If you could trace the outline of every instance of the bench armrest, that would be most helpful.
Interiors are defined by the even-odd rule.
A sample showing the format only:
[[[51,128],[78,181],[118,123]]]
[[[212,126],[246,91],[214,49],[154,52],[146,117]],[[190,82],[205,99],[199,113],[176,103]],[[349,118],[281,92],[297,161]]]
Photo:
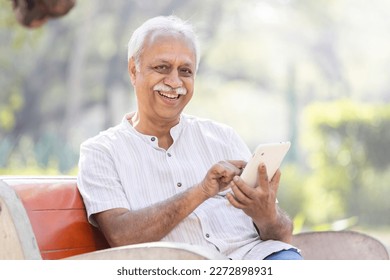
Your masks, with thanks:
[[[1,180],[0,181],[0,259],[41,259],[40,253],[31,224],[25,209],[20,199],[12,188]]]
[[[206,248],[188,244],[169,242],[148,242],[150,243],[145,243],[111,248],[78,255],[76,255],[65,259],[70,260],[213,260],[228,259],[217,252],[211,251]]]

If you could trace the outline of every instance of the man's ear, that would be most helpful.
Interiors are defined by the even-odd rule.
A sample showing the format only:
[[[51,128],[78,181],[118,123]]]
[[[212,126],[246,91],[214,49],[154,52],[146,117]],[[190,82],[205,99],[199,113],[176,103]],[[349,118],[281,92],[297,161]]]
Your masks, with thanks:
[[[137,70],[136,72],[136,66],[134,58],[130,58],[132,59],[129,59],[128,64],[128,71],[131,81],[131,82],[134,87],[135,84]]]

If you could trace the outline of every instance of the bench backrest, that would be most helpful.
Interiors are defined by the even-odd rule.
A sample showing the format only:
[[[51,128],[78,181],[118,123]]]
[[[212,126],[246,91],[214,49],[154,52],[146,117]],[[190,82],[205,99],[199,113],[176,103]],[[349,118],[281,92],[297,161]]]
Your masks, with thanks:
[[[55,178],[1,179],[14,189],[24,206],[28,215],[41,255],[42,259],[59,259],[75,255],[94,251],[109,248],[109,245],[100,231],[88,223],[84,204],[77,187],[76,178]]]

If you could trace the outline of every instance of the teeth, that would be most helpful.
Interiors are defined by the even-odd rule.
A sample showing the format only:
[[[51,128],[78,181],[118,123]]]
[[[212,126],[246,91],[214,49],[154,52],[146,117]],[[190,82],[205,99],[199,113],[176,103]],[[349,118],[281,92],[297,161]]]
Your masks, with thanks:
[[[166,93],[159,91],[159,93],[160,95],[170,99],[177,99],[179,95],[177,94],[170,93]]]

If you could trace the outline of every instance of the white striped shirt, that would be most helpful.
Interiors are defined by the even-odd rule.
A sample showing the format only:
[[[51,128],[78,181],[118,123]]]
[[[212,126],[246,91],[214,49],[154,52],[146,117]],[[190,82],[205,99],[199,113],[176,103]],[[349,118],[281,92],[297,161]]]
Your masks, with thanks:
[[[144,208],[158,202],[163,201],[193,186],[203,180],[210,167],[221,160],[248,160],[251,156],[251,152],[239,136],[228,126],[211,121],[197,118],[183,114],[178,125],[172,128],[170,132],[174,141],[167,151],[158,146],[158,138],[152,135],[144,135],[135,130],[128,121],[127,115],[120,124],[103,132],[96,136],[87,140],[81,145],[79,166],[78,185],[84,200],[90,222],[95,224],[91,218],[92,214],[114,208],[126,208],[130,210],[135,210]],[[278,241],[262,241],[259,237],[252,221],[243,211],[230,205],[224,195],[226,191],[207,200],[199,206],[167,235],[161,241],[168,241],[186,243],[212,248],[233,259],[262,259],[272,253],[293,247],[288,244]]]

